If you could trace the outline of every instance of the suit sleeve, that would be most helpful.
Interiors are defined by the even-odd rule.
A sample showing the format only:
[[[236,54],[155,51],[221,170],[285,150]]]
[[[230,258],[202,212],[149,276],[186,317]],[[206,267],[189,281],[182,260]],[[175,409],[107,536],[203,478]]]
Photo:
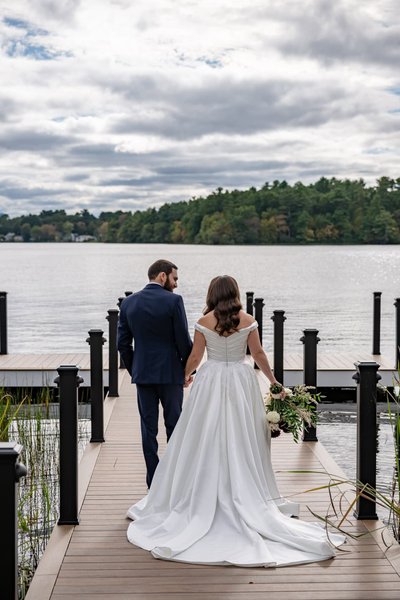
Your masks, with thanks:
[[[187,319],[182,297],[177,295],[178,300],[175,307],[173,315],[173,323],[175,339],[179,356],[184,366],[190,354],[193,345],[188,330],[188,326]]]
[[[117,343],[118,349],[120,353],[125,367],[132,376],[133,351],[132,344],[133,337],[128,324],[125,311],[122,303],[119,317],[118,330],[118,339]]]

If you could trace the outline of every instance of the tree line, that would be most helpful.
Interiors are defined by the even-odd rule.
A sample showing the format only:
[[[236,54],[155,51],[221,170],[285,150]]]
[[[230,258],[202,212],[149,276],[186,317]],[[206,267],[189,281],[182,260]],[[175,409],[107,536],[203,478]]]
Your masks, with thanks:
[[[375,244],[400,243],[400,178],[394,179],[383,177],[377,180],[376,185],[368,187],[363,180],[343,180],[323,177],[314,183],[305,185],[300,182],[291,185],[284,181],[267,182],[259,189],[252,187],[246,190],[225,190],[219,187],[207,197],[194,197],[190,200],[164,204],[160,207],[139,211],[119,211],[102,212],[97,217],[85,209],[72,215],[63,210],[44,210],[38,215],[29,214],[12,218],[5,214],[0,215],[0,241],[14,241],[37,242],[81,241],[90,240],[112,243],[235,244],[320,244],[324,243],[343,244]]]

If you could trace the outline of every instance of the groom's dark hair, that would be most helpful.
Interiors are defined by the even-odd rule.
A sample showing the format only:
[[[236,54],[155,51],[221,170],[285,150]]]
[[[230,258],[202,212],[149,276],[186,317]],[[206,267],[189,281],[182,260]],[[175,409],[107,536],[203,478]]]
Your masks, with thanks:
[[[164,272],[167,276],[173,271],[171,270],[179,268],[171,262],[163,259],[159,259],[150,266],[148,270],[148,276],[149,280],[154,280],[158,275],[160,273]]]

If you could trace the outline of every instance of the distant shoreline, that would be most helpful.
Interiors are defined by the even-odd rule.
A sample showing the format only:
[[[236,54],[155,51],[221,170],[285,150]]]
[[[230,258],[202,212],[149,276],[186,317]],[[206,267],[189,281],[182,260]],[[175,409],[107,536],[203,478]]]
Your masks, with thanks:
[[[239,246],[246,247],[264,247],[268,246],[275,247],[289,247],[293,246],[324,247],[329,246],[333,247],[352,246],[358,246],[362,247],[369,246],[399,246],[400,242],[367,242],[363,243],[357,242],[333,242],[329,243],[325,242],[287,242],[265,243],[228,243],[218,244],[194,242],[147,242],[105,242],[100,240],[84,241],[71,241],[61,240],[57,241],[53,240],[49,241],[25,241],[21,240],[13,241],[0,240],[0,245],[30,244],[35,245],[44,244],[48,245],[57,244],[65,244],[69,245],[74,244],[97,245],[99,244],[108,245],[131,245],[144,246],[148,245],[189,246],[228,246],[235,247]]]
[[[322,178],[316,182],[306,186],[299,182],[291,186],[285,181],[266,183],[259,189],[252,187],[247,190],[226,190],[219,188],[207,197],[175,202],[144,210],[102,212],[97,216],[84,209],[74,214],[67,214],[65,210],[43,210],[37,215],[30,214],[12,218],[5,214],[0,215],[0,242],[55,242],[156,243],[200,245],[331,245],[400,244],[400,179],[379,178],[376,186],[367,187],[362,179],[354,181]]]

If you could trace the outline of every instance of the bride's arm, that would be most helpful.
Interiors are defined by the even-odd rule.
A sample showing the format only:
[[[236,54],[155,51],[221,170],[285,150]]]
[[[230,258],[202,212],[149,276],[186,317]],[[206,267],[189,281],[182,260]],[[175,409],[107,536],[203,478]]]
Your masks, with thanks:
[[[205,336],[195,329],[194,339],[193,342],[193,346],[185,367],[185,381],[189,381],[192,373],[196,370],[200,363],[202,359],[204,353],[205,347]]]
[[[266,377],[267,377],[271,384],[278,383],[272,371],[266,354],[260,343],[259,334],[257,329],[251,332],[248,337],[247,343],[251,354],[254,360]]]

